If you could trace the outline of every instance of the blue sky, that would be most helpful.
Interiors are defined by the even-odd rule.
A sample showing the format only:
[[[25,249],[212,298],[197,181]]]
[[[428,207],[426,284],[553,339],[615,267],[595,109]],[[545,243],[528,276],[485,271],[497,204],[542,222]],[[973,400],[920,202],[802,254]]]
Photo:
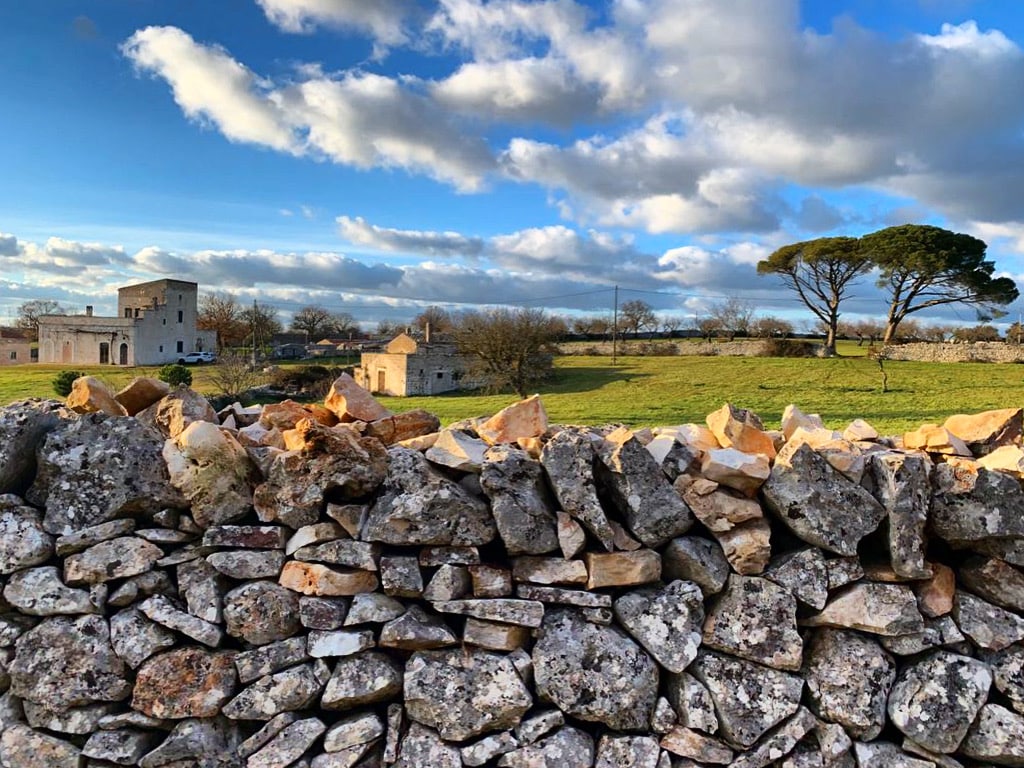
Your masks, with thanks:
[[[762,313],[802,316],[793,298],[756,273],[755,264],[781,244],[827,235],[864,233],[904,221],[934,223],[984,238],[1000,273],[1024,279],[1024,9],[1006,0],[439,0],[223,0],[50,0],[0,5],[0,322],[10,321],[23,300],[53,298],[73,311],[112,312],[117,285],[170,276],[279,306],[283,316],[310,302],[351,313],[368,326],[383,318],[407,320],[429,303],[458,307],[509,302],[591,314],[608,313],[615,284],[622,298],[643,298],[665,315],[695,316],[728,297],[746,298]],[[881,316],[882,299],[867,279],[846,308],[847,315]],[[973,311],[960,309],[932,319],[974,322]]]

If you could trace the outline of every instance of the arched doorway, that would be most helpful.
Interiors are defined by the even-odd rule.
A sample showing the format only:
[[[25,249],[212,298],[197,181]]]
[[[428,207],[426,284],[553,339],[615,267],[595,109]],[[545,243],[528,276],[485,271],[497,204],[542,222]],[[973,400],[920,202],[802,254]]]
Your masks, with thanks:
[[[128,365],[128,343],[121,343],[119,350],[119,364],[123,366]]]

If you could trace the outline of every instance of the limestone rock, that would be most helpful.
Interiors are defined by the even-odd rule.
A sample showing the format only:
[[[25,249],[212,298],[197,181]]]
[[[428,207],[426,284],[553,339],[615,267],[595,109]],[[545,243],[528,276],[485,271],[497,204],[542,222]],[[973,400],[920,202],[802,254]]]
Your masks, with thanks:
[[[379,585],[377,577],[373,572],[360,570],[338,570],[317,564],[294,561],[287,561],[282,569],[278,583],[289,589],[306,595],[329,596],[349,596],[375,591]]]
[[[308,650],[307,636],[298,636],[259,646],[250,650],[240,652],[235,655],[234,662],[240,683],[246,684],[263,677],[311,660]]]
[[[465,741],[488,732],[510,728],[518,724],[521,717],[533,704],[532,698],[508,657],[486,651],[453,649],[446,651],[423,651],[415,653],[406,664],[404,680],[404,700],[409,717],[438,731],[442,738],[452,741]]]
[[[93,733],[86,742],[82,750],[83,756],[120,765],[135,765],[160,739],[155,733],[135,729],[123,728],[125,729],[98,731]]]
[[[321,699],[321,708],[345,711],[372,704],[389,701],[401,693],[403,686],[403,672],[399,664],[390,657],[378,651],[367,651],[338,659]]]
[[[193,646],[174,650],[151,657],[138,670],[132,700],[132,708],[154,718],[179,719],[198,717],[214,717],[219,714],[221,706],[235,693],[237,678],[232,653],[212,652]]]
[[[719,545],[713,541],[696,536],[674,538],[662,551],[662,577],[669,580],[680,579],[697,583],[706,596],[720,592],[724,586],[729,574],[729,565]]]
[[[974,659],[945,651],[937,651],[905,667],[900,674],[889,696],[888,711],[893,724],[916,743],[935,752],[949,754],[957,749],[986,700],[992,681],[992,673],[985,664]]]
[[[436,611],[471,616],[479,619],[490,620],[530,627],[540,627],[544,614],[544,606],[539,602],[530,600],[500,599],[478,599],[451,601],[433,604]]]
[[[299,421],[303,419],[312,419],[316,421],[320,421],[308,407],[289,399],[274,403],[270,403],[263,406],[258,419],[259,424],[269,429],[276,429],[282,432],[294,429]],[[328,411],[333,418],[333,423],[320,422],[329,427],[338,422],[334,414]]]
[[[978,456],[988,455],[998,448],[1018,442],[1024,432],[1024,411],[1020,408],[1008,408],[967,415],[961,414],[950,416],[942,426],[965,443],[973,455]]]
[[[264,483],[256,488],[253,499],[259,518],[265,522],[278,521],[293,528],[318,522],[325,495],[333,492],[348,498],[356,498],[373,492],[380,486],[388,469],[388,456],[382,444],[376,439],[359,437],[351,428],[328,428],[312,420],[301,420],[295,430],[303,438],[304,448],[278,453],[272,461]]]
[[[716,534],[724,555],[733,571],[742,575],[751,576],[762,573],[768,564],[771,556],[771,526],[766,519],[760,518],[742,523],[725,532]]]
[[[918,582],[913,586],[921,612],[924,616],[934,618],[951,613],[956,586],[956,577],[953,570],[949,567],[932,561],[929,565],[933,572],[932,577],[925,581]]]
[[[161,456],[163,442],[159,436],[133,418],[110,417],[100,414],[87,414],[50,432],[39,452],[37,478],[28,495],[36,506],[45,505],[44,528],[52,534],[66,534],[119,517],[156,513],[167,507],[181,507],[185,501],[170,483],[167,468]]]
[[[778,757],[788,755],[805,736],[813,730],[816,724],[816,718],[806,709],[802,707],[793,716],[762,739],[756,746],[740,755],[730,764],[730,768],[763,768],[773,763]]]
[[[425,453],[426,459],[434,464],[448,467],[459,471],[479,473],[484,462],[484,456],[488,446],[484,441],[462,430],[450,429],[444,429],[439,432],[436,441]]]
[[[842,555],[855,555],[861,539],[876,529],[885,515],[883,507],[862,487],[853,483],[837,472],[805,443],[791,455],[788,462],[782,460],[776,461],[769,478],[762,487],[763,498],[769,509],[800,538],[811,544]]]
[[[704,621],[703,595],[699,587],[692,582],[674,581],[664,587],[636,590],[619,597],[614,604],[615,614],[621,624],[666,670],[676,673],[682,672],[696,656],[701,640],[701,631]]]
[[[398,759],[394,764],[395,768],[420,768],[427,765],[433,768],[461,768],[462,762],[458,748],[443,741],[435,731],[418,723],[413,723],[402,740]]]
[[[111,617],[110,624],[111,645],[116,655],[132,668],[136,668],[150,656],[174,645],[177,639],[176,635],[168,629],[152,621],[136,608],[129,608]]]
[[[566,726],[535,743],[504,755],[498,761],[499,768],[592,768],[595,759],[593,738],[580,729]]]
[[[70,584],[96,584],[140,574],[149,571],[164,554],[160,548],[138,537],[127,536],[112,539],[95,545],[81,553],[70,556],[64,561],[64,578]]]
[[[0,765],[22,768],[78,768],[81,764],[81,752],[74,744],[37,731],[24,724],[13,724],[5,730],[0,738]]]
[[[365,712],[351,715],[340,719],[326,731],[324,739],[324,748],[326,752],[337,752],[353,746],[370,743],[384,736],[385,726],[381,719],[375,712]]]
[[[437,416],[422,409],[416,409],[378,419],[366,425],[366,436],[376,438],[386,445],[405,444],[405,447],[413,447],[407,443],[413,442],[418,438],[425,438],[436,433],[440,428],[440,422]]]
[[[1012,538],[1024,538],[1024,492],[1018,479],[1004,473],[981,469],[959,469],[949,463],[936,466],[933,476],[934,492],[930,513],[930,525],[934,533],[954,545],[974,546],[988,541]]]
[[[164,596],[157,594],[148,598],[139,605],[139,609],[151,620],[168,628],[181,633],[210,647],[215,647],[219,645],[223,638],[224,633],[220,626],[204,621],[181,610],[173,603]]]
[[[380,566],[381,545],[346,539],[338,539],[302,547],[292,553],[296,560],[307,562],[311,561],[334,565],[339,565],[369,571],[377,571]]]
[[[172,389],[169,384],[159,379],[150,377],[135,377],[113,396],[124,409],[127,415],[133,416],[154,404],[169,394]]]
[[[781,670],[799,670],[802,658],[802,641],[797,631],[795,597],[787,590],[763,578],[732,575],[725,589],[708,612],[703,635],[704,643],[710,648],[722,651]]]
[[[63,414],[70,415],[59,402],[52,400],[25,400],[0,408],[0,494],[21,493],[30,486],[35,476],[37,448],[43,443],[45,436],[59,425]]]
[[[55,617],[45,619],[18,639],[14,658],[9,668],[12,693],[23,698],[59,710],[96,702],[121,701],[131,693],[131,685],[126,678],[126,668],[111,646],[107,621],[97,616],[82,616],[77,618]]]
[[[995,703],[983,705],[977,720],[972,726],[960,748],[960,752],[970,758],[1008,766],[1024,766],[1024,718]]]
[[[25,615],[48,616],[62,614],[72,615],[99,612],[93,603],[90,594],[87,590],[71,589],[63,583],[56,567],[47,567],[25,569],[12,574],[3,590],[3,598]]]
[[[139,762],[140,768],[157,768],[164,766],[179,768],[186,766],[209,764],[216,765],[222,756],[234,754],[241,740],[238,729],[231,721],[219,718],[188,719],[176,724],[168,737],[155,749],[143,757]]]
[[[922,456],[887,452],[872,454],[870,466],[877,487],[876,494],[884,509],[888,520],[888,543],[892,568],[896,574],[905,578],[927,578],[932,574],[925,562],[925,528],[927,520],[931,493],[930,480],[930,464]]]
[[[825,429],[825,425],[819,414],[806,414],[795,405],[791,404],[784,409],[781,421],[782,431],[785,439],[789,441],[797,429]]]
[[[978,466],[992,471],[1000,471],[1014,476],[1019,479],[1024,478],[1024,451],[1019,445],[1006,445],[996,448],[978,460]]]
[[[657,581],[661,575],[661,558],[655,550],[642,549],[630,552],[612,552],[606,553],[586,552],[585,559],[588,575],[587,588],[591,590],[614,586],[635,586]]]
[[[370,422],[390,416],[391,412],[378,403],[369,392],[358,385],[352,377],[347,374],[342,374],[333,382],[330,390],[325,400],[324,405],[337,416],[340,421],[347,422],[359,421]]]
[[[662,738],[660,746],[664,749],[674,754],[698,762],[694,764],[731,764],[735,755],[733,750],[726,744],[720,740],[683,726],[677,726]]]
[[[1005,695],[1015,710],[1020,713],[1024,713],[1024,646],[1014,645],[1002,651],[989,655],[987,659],[993,673],[995,687]]]
[[[855,738],[869,741],[877,737],[886,723],[886,702],[896,674],[896,667],[892,658],[874,641],[858,633],[840,630],[822,629],[813,634],[808,648],[806,676],[811,708],[821,718],[841,725]]]
[[[358,594],[354,596],[342,626],[352,626],[367,623],[385,623],[402,615],[407,610],[401,602],[383,594],[370,592]]]
[[[719,734],[734,747],[746,749],[753,745],[764,733],[796,712],[799,706],[803,684],[801,677],[715,652],[702,651],[688,670],[708,689],[714,702],[719,722]]]
[[[54,552],[54,538],[44,530],[42,518],[38,511],[31,507],[18,503],[0,506],[0,574],[7,574],[29,566],[41,565],[47,562]]]
[[[708,427],[723,448],[734,448],[739,451],[756,454],[760,453],[766,455],[769,459],[774,457],[776,453],[773,439],[765,431],[762,423],[758,416],[751,411],[727,404],[707,417],[706,422]]]
[[[326,727],[322,721],[315,717],[298,720],[288,725],[257,752],[250,756],[246,764],[247,768],[277,768],[294,764],[316,741],[324,732]]]
[[[827,626],[854,629],[881,635],[892,636],[910,634],[923,631],[924,623],[912,591],[905,585],[895,584],[861,583],[853,586],[831,599],[823,611],[802,621],[805,626]]]
[[[965,562],[958,572],[960,579],[966,587],[979,596],[1011,611],[1024,612],[1024,573],[1003,561],[996,558],[974,557]]]
[[[585,721],[600,722],[615,730],[633,730],[647,727],[657,698],[658,670],[653,660],[622,631],[614,627],[602,627],[587,622],[574,611],[560,610],[550,612],[546,615],[532,653],[538,696],[552,702],[566,713]]]
[[[863,419],[858,418],[852,421],[843,432],[843,438],[852,442],[877,441],[880,435],[876,429]]]
[[[701,473],[706,479],[731,488],[747,496],[753,496],[770,475],[770,464],[767,454],[744,452],[732,447],[717,449],[712,449],[705,452],[701,461]]]
[[[402,448],[392,448],[388,453],[390,460],[382,488],[367,520],[364,535],[365,540],[404,545],[482,545],[492,541],[497,532],[494,519],[485,503],[465,492],[459,485],[444,477],[417,452]]]
[[[204,559],[196,559],[178,565],[176,569],[179,595],[184,602],[189,613],[207,622],[218,623],[223,619],[223,598],[228,589],[228,580]]]
[[[314,662],[289,668],[275,674],[262,677],[239,693],[221,709],[224,716],[237,720],[268,720],[283,712],[296,711],[308,708],[325,687],[331,672],[321,659]]]
[[[972,455],[965,442],[945,428],[935,424],[925,424],[916,430],[903,434],[903,447],[909,450],[921,450],[929,453],[968,457]]]
[[[476,431],[483,440],[492,445],[513,443],[521,439],[539,437],[546,432],[548,423],[545,409],[538,394],[504,408],[479,425]]]
[[[607,551],[613,551],[615,536],[598,498],[595,486],[594,467],[596,460],[596,451],[592,440],[584,435],[565,430],[555,435],[544,447],[541,456],[541,462],[552,486],[562,510],[581,524],[592,533]]]
[[[764,574],[765,578],[789,590],[802,603],[818,610],[824,608],[828,598],[828,575],[826,562],[820,550],[816,548],[807,548],[783,555],[772,562]]]
[[[227,634],[254,645],[262,645],[293,636],[301,629],[299,618],[299,600],[295,592],[274,583],[265,581],[253,581],[241,585],[225,595],[223,612]]]
[[[954,600],[952,615],[961,631],[980,647],[989,650],[998,651],[1024,639],[1024,618],[989,603],[964,591],[957,591]]]
[[[251,510],[253,503],[253,490],[259,480],[258,471],[246,451],[230,433],[207,421],[196,421],[165,443],[162,453],[170,475],[171,484],[178,489],[189,502],[194,521],[202,528],[224,524],[243,517]]]
[[[74,380],[71,391],[67,397],[66,404],[69,409],[80,414],[99,412],[111,416],[124,416],[128,415],[126,410],[115,398],[114,394],[108,386],[97,378],[90,376],[83,376]]]
[[[684,673],[669,675],[666,691],[670,705],[678,719],[680,725],[709,734],[718,733],[719,724],[710,693],[704,685],[690,674]]]
[[[631,532],[647,547],[656,548],[687,531],[693,523],[693,515],[663,474],[650,454],[629,430],[619,429],[606,436],[598,448],[595,469],[597,481],[604,490],[604,498],[615,507]]]
[[[160,432],[164,437],[173,438],[180,434],[193,422],[200,421],[218,423],[216,412],[202,395],[187,387],[179,387],[152,405],[135,415],[139,422]]]
[[[550,493],[541,464],[528,456],[526,452],[510,446],[500,446],[487,450],[480,478],[481,486],[489,498],[497,529],[509,555],[527,554],[537,555],[555,551],[559,545],[556,518]]]
[[[373,632],[368,630],[360,631],[326,630],[312,630],[308,636],[308,651],[310,656],[314,658],[325,658],[347,656],[374,647],[375,643]]]

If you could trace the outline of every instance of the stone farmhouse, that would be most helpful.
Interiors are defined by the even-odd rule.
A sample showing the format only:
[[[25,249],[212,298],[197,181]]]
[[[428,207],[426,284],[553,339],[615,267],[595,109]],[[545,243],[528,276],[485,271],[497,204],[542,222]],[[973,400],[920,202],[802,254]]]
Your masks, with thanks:
[[[0,328],[0,366],[24,364],[34,361],[32,346],[31,342],[24,336],[23,332],[18,329]]]
[[[197,330],[198,302],[198,285],[192,282],[164,279],[120,288],[118,292],[118,313],[116,317],[93,316],[92,306],[87,306],[85,316],[56,315],[41,317],[39,321],[39,363],[119,365],[123,366],[160,365],[176,362],[180,356],[189,352],[216,349],[216,332]]]
[[[430,395],[451,391],[459,388],[464,366],[454,344],[448,341],[432,339],[428,328],[423,339],[418,340],[403,332],[388,343],[383,352],[364,352],[361,356],[359,367],[354,371],[354,378],[359,385],[371,392],[393,396]]]

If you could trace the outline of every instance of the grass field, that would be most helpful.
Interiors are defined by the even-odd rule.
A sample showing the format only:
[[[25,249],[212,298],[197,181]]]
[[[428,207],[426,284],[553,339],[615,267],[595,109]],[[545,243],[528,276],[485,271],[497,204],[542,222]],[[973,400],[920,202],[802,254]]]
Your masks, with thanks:
[[[855,418],[865,418],[886,434],[915,428],[923,423],[941,421],[953,414],[1024,405],[1024,367],[1013,365],[886,362],[889,392],[882,393],[878,364],[864,357],[852,355],[828,359],[693,357],[620,357],[614,366],[610,357],[561,357],[556,360],[556,379],[540,391],[552,422],[586,424],[622,423],[636,427],[699,421],[727,401],[756,411],[770,428],[778,427],[784,407],[793,402],[806,412],[820,413],[829,427],[841,428]],[[444,422],[493,413],[513,401],[515,396],[458,393],[436,397],[380,398],[386,406],[398,412],[420,407],[437,414]],[[53,396],[50,381],[62,366],[27,365],[0,368],[0,404],[23,398]],[[106,366],[80,368],[118,387],[139,375],[155,375],[156,368],[124,369]],[[207,368],[194,366],[194,388],[212,395]]]

